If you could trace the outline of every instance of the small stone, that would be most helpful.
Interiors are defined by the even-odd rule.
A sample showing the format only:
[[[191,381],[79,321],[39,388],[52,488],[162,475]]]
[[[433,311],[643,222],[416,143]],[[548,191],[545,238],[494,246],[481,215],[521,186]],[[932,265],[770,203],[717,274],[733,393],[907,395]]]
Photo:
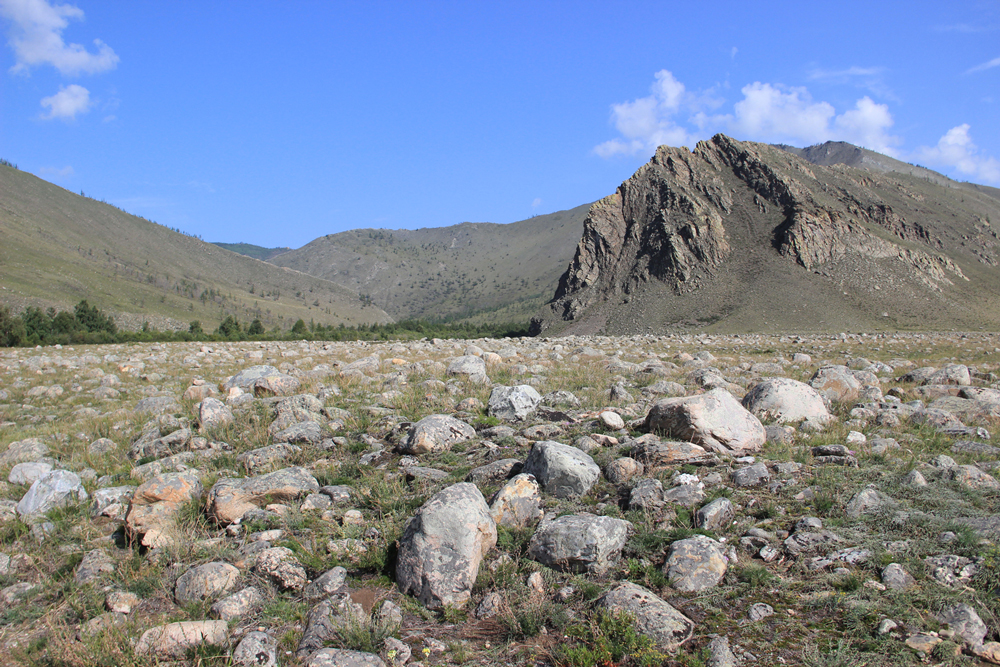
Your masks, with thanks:
[[[765,603],[756,603],[749,608],[748,617],[751,622],[756,622],[775,614],[774,609],[769,605]]]

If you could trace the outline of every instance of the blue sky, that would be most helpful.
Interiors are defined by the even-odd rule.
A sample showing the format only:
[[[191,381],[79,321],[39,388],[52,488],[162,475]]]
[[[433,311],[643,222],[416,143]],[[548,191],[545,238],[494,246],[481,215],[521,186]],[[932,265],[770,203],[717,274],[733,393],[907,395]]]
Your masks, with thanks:
[[[0,0],[0,156],[50,181],[208,240],[298,247],[323,234],[363,227],[419,228],[473,221],[509,222],[586,203],[609,194],[651,155],[657,143],[692,146],[720,131],[739,139],[804,145],[843,139],[967,180],[1000,186],[1000,2],[600,2],[197,2]]]

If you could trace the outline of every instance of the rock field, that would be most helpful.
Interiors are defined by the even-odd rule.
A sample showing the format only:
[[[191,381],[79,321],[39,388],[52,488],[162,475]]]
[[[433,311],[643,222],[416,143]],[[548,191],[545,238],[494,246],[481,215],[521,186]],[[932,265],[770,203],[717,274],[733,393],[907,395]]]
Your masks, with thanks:
[[[0,513],[0,663],[15,665],[303,665],[683,665],[692,666],[1000,664],[1000,427],[1000,335],[978,333],[584,337],[460,341],[167,344],[0,349]]]

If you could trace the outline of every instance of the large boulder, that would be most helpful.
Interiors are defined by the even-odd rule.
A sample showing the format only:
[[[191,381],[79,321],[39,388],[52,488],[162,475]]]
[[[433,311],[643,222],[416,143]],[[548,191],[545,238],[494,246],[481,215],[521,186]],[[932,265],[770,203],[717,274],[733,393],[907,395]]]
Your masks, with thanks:
[[[645,430],[661,432],[666,435],[694,443],[708,450],[723,454],[739,454],[745,451],[758,451],[766,440],[765,430],[759,419],[745,409],[727,390],[719,388],[697,396],[661,399],[655,402],[646,417]]]
[[[450,450],[452,446],[458,443],[470,440],[476,437],[476,430],[468,424],[450,416],[437,414],[425,417],[411,427],[408,433],[400,442],[400,450],[409,454],[438,453]]]
[[[626,521],[605,516],[598,516],[584,513],[559,517],[541,526],[532,537],[527,552],[528,557],[554,569],[576,572],[604,573],[617,561],[626,542],[631,524]]]
[[[306,469],[297,466],[283,469],[263,475],[243,479],[223,478],[217,481],[210,490],[207,503],[207,513],[219,524],[229,524],[241,519],[246,512],[260,507],[269,502],[279,502],[295,500],[308,494],[318,492],[320,487],[317,481]]]
[[[141,484],[133,493],[125,519],[126,531],[134,538],[140,538],[143,545],[149,547],[163,546],[171,543],[175,517],[184,503],[193,500],[200,500],[204,494],[204,488],[195,472],[186,471],[177,473],[166,473],[155,477]]]
[[[88,495],[82,484],[80,477],[74,473],[66,470],[52,470],[34,482],[26,493],[17,504],[16,509],[18,514],[23,518],[43,515],[52,509],[87,500]]]
[[[684,592],[698,592],[716,586],[723,578],[727,569],[727,559],[720,544],[716,541],[704,535],[695,535],[689,538],[677,541],[670,545],[663,571],[673,583],[673,587]]]
[[[458,483],[444,489],[427,501],[407,523],[399,542],[396,572],[397,583],[402,593],[411,593],[429,608],[439,608],[446,605],[461,606],[469,601],[482,557],[496,544],[497,530],[484,497],[475,485],[468,483]]]
[[[528,385],[519,385],[517,386],[496,386],[492,389],[488,403],[488,414],[497,418],[509,421],[522,420],[533,414],[542,399],[541,395],[532,387]]]
[[[632,446],[629,456],[642,464],[648,469],[675,465],[707,463],[715,457],[703,447],[689,442],[675,441],[663,441],[656,440],[641,440]]]
[[[744,397],[742,405],[760,419],[782,422],[796,422],[807,420],[823,423],[829,422],[832,418],[818,392],[813,388],[801,382],[788,378],[768,378],[755,385]]]
[[[692,636],[695,623],[647,588],[628,582],[622,582],[606,593],[598,602],[599,607],[610,611],[625,612],[633,616],[638,630],[643,634],[651,638],[658,647],[667,651],[674,651]]]
[[[229,631],[227,622],[220,620],[202,620],[177,622],[154,627],[144,632],[135,645],[135,651],[137,655],[179,659],[185,658],[189,652],[203,645],[226,646],[229,641]]]
[[[39,438],[28,438],[20,441],[15,441],[9,444],[7,450],[0,455],[0,468],[15,464],[22,462],[36,461],[46,456],[49,452],[49,448]]]
[[[839,402],[852,403],[857,401],[861,390],[862,384],[848,367],[843,365],[828,365],[820,368],[815,372],[808,384],[831,402]]]
[[[553,441],[542,441],[534,443],[522,469],[522,473],[534,475],[546,493],[562,498],[570,498],[582,496],[597,482],[600,476],[600,468],[589,455],[574,447]]]
[[[202,400],[198,406],[200,430],[204,432],[208,430],[233,424],[235,420],[231,409],[221,401],[213,397],[209,397]]]

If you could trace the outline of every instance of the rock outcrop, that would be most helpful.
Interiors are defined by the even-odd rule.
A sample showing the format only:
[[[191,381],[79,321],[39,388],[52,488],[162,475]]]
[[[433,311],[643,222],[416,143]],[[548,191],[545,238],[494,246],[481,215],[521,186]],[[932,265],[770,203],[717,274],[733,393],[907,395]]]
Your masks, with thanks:
[[[741,330],[769,323],[834,327],[829,311],[843,311],[857,324],[912,322],[925,326],[927,316],[946,321],[942,309],[954,316],[968,317],[969,313],[948,299],[961,292],[963,300],[978,298],[964,284],[977,278],[995,296],[1000,290],[996,277],[975,270],[976,276],[967,275],[969,264],[996,265],[996,236],[982,223],[997,206],[990,197],[956,203],[948,185],[925,182],[916,187],[899,174],[876,173],[836,166],[818,166],[779,148],[718,135],[691,150],[660,146],[651,160],[614,192],[591,206],[574,258],[560,280],[553,299],[532,319],[532,333],[632,333],[729,319]],[[913,193],[913,187],[934,190],[935,206],[950,207],[947,216],[927,210],[926,196]],[[933,307],[900,304],[901,292]]]

